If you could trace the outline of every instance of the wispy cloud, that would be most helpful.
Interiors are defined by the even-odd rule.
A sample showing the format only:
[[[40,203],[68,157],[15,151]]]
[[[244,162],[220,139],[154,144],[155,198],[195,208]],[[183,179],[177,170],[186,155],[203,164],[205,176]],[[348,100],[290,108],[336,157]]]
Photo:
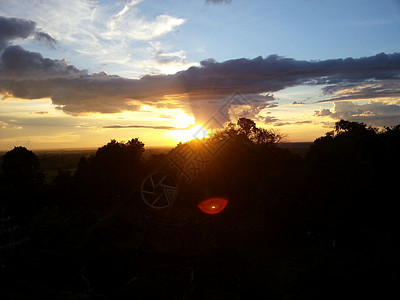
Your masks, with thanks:
[[[375,126],[388,126],[400,124],[400,105],[392,103],[372,101],[367,103],[361,104],[350,102],[334,102],[334,109],[321,109],[315,112],[315,116],[322,117],[329,117],[336,120],[343,119],[351,121],[363,122]]]
[[[43,115],[48,114],[48,111],[36,111],[38,112],[33,112],[29,114]]]
[[[388,101],[393,100],[398,100],[400,93],[400,80],[399,76],[394,76],[394,78],[390,80],[366,80],[363,82],[354,82],[356,83],[346,82],[338,83],[334,85],[330,85],[323,88],[322,90],[324,94],[331,97],[327,99],[319,101],[320,103],[325,102],[354,101],[369,99],[380,99]]]
[[[40,31],[36,31],[34,36],[36,37],[34,38],[41,42],[54,49],[56,44],[57,44],[57,41],[47,33]]]
[[[49,0],[44,2],[38,1],[23,0],[21,1],[10,1],[6,6],[2,7],[2,14],[32,20],[41,27],[36,36],[41,43],[45,43],[49,41],[47,34],[55,40],[59,41],[59,45],[70,60],[74,61],[76,65],[86,68],[87,64],[100,66],[96,71],[117,69],[122,72],[129,73],[129,77],[139,77],[149,71],[159,72],[171,71],[153,57],[158,50],[169,51],[167,45],[162,39],[167,35],[174,32],[187,21],[183,18],[165,13],[150,15],[144,14],[139,7],[140,1],[111,1],[107,2],[74,0],[68,1]],[[158,49],[154,49],[150,43],[158,42]],[[177,52],[183,49],[175,49],[171,52]],[[179,70],[183,69],[188,66],[182,65]]]
[[[232,2],[232,0],[205,0],[206,3],[218,4],[223,3],[227,4]]]
[[[164,14],[156,16],[156,18],[152,20],[148,20],[140,15],[140,10],[135,7],[135,5],[142,1],[131,1],[125,3],[124,7],[118,12],[112,16],[107,23],[107,30],[100,33],[101,36],[109,39],[116,40],[125,39],[127,38],[141,40],[151,40],[157,37],[159,37],[173,30],[184,23],[184,19]]]
[[[178,128],[170,126],[160,126],[142,125],[105,125],[107,126],[102,126],[102,128],[109,129],[117,129],[136,128],[143,128],[152,129],[171,130],[183,130],[180,128]]]

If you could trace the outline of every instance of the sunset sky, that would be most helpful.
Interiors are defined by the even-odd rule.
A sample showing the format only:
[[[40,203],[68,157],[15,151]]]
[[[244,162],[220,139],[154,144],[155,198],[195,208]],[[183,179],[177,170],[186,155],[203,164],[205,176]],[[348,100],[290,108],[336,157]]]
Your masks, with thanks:
[[[373,126],[388,126],[400,124],[400,0],[288,0],[284,1],[266,0],[139,0],[125,1],[68,0],[0,0],[0,150],[8,150],[20,145],[32,149],[100,147],[112,139],[124,141],[137,137],[148,146],[172,146],[187,137],[187,129],[196,124],[214,129],[240,117],[252,118],[259,127],[272,128],[285,135],[288,142],[311,141],[331,130],[335,121],[342,119],[363,122]],[[190,134],[199,134],[193,129]]]

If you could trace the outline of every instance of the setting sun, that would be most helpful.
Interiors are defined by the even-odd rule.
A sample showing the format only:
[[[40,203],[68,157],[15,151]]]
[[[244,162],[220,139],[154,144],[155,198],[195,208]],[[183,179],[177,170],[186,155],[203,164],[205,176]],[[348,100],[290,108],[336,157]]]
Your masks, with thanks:
[[[187,142],[193,139],[200,139],[204,138],[208,136],[208,133],[206,129],[200,125],[195,125],[187,129],[177,130],[173,130],[168,132],[167,135],[174,137],[177,141],[182,142]]]

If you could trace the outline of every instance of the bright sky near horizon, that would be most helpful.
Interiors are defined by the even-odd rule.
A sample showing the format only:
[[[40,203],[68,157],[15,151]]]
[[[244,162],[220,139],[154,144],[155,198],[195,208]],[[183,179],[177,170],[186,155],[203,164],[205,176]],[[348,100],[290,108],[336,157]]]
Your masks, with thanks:
[[[137,137],[148,146],[174,146],[183,135],[183,130],[196,124],[214,128],[241,117],[253,118],[259,127],[272,128],[285,135],[288,141],[312,141],[332,129],[335,122],[341,119],[363,122],[373,126],[392,126],[400,123],[400,0],[289,0],[285,1],[265,0],[123,0],[119,1],[73,0],[68,1],[50,0],[0,0],[0,150],[8,150],[20,145],[32,149],[100,147],[113,139],[124,141]]]

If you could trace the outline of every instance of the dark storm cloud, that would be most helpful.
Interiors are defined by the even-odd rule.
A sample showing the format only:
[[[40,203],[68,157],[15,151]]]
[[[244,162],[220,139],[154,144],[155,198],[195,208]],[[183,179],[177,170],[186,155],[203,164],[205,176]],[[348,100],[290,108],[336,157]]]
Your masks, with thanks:
[[[13,18],[7,18],[0,16],[0,50],[6,47],[9,42],[10,41],[17,38],[26,38],[33,34],[36,26],[35,22],[23,19]]]
[[[140,80],[127,79],[116,76],[110,76],[104,73],[94,74],[89,75],[86,70],[80,70],[70,65],[64,60],[56,60],[43,58],[41,54],[25,50],[19,46],[8,46],[1,55],[0,68],[0,93],[26,99],[34,99],[50,97],[55,105],[69,113],[76,114],[92,112],[111,113],[119,112],[123,110],[135,110],[139,107],[130,103],[131,99],[142,99],[152,96],[158,96],[156,88],[169,92],[168,82],[163,78],[151,77],[151,83],[148,77],[144,77]]]
[[[36,23],[32,21],[24,19],[16,18],[7,18],[0,15],[0,51],[7,47],[10,41],[19,38],[27,38],[30,36],[34,36],[37,40],[46,42],[46,44],[52,47],[56,44],[56,40],[52,38],[49,34],[41,31],[36,31]]]
[[[270,105],[274,100],[273,93],[286,88],[304,84],[317,85],[329,85],[325,92],[337,96],[340,91],[347,86],[362,86],[369,82],[381,83],[388,92],[398,95],[399,91],[390,87],[400,79],[400,54],[379,54],[371,57],[338,59],[319,61],[305,61],[273,55],[251,59],[244,58],[218,62],[212,59],[202,61],[199,67],[193,67],[172,75],[145,76],[139,79],[130,79],[108,75],[104,73],[92,74],[69,65],[66,61],[43,58],[41,54],[28,51],[19,46],[7,46],[1,54],[0,69],[0,93],[25,99],[33,99],[49,97],[57,107],[72,115],[92,112],[107,113],[114,113],[126,110],[136,110],[143,104],[161,107],[178,107],[184,105],[191,105],[196,118],[201,115],[201,119],[208,118],[212,112],[220,110],[226,99],[238,91],[244,96],[245,100],[243,104],[249,106],[243,113],[254,115]],[[7,29],[8,35],[3,33],[3,41],[16,36],[24,37],[34,33],[34,26],[28,21],[6,19],[11,23],[21,24],[13,26],[21,30]],[[39,34],[43,38],[51,42],[50,36]],[[373,97],[365,88],[365,98]],[[172,101],[162,97],[167,95],[176,100]],[[226,114],[231,107],[224,107]]]
[[[38,76],[38,79],[43,79],[61,76],[74,75],[82,75],[86,74],[86,71],[81,71],[72,66],[68,65],[65,60],[56,60],[45,58],[43,58],[41,54],[24,50],[21,46],[8,46],[1,55],[0,74],[3,78],[11,77],[17,79],[15,76],[18,76],[18,81],[25,78],[32,79]],[[5,75],[9,73],[9,77]]]
[[[231,60],[220,63],[213,60],[201,61],[201,67],[192,67],[187,70],[176,74],[186,90],[194,95],[199,94],[206,88],[214,95],[227,95],[239,89],[242,94],[273,92],[301,84],[337,84],[345,82],[361,82],[372,79],[379,80],[399,78],[400,70],[400,53],[386,55],[382,53],[375,56],[356,59],[351,58],[320,61],[303,61],[271,55],[265,58],[259,57],[252,59],[241,59]]]

